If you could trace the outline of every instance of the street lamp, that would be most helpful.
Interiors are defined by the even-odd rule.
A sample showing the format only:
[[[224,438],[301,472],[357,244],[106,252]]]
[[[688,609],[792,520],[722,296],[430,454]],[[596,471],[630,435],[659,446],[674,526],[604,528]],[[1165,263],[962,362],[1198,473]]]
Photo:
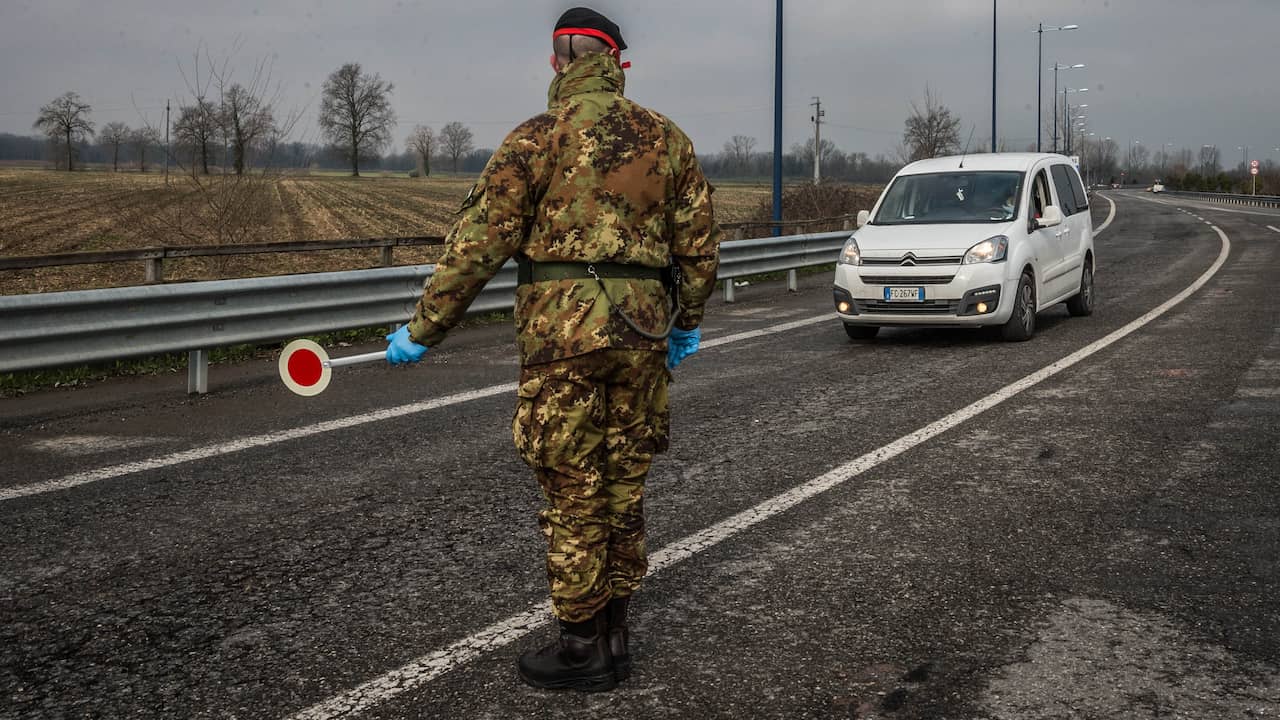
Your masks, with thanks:
[[[1053,152],[1058,152],[1058,109],[1056,100],[1058,83],[1058,71],[1060,70],[1085,68],[1085,64],[1063,65],[1056,63],[1052,68],[1054,71],[1054,113]]]
[[[1067,95],[1070,93],[1081,93],[1088,92],[1088,88],[1073,89],[1064,87],[1063,92],[1064,124],[1064,132],[1066,135],[1066,151],[1070,153],[1070,107],[1067,101]],[[1055,123],[1055,152],[1056,150],[1056,121]]]
[[[1041,152],[1042,122],[1042,81],[1043,53],[1042,49],[1043,43],[1043,33],[1047,31],[1062,31],[1075,30],[1080,27],[1074,24],[1061,26],[1045,27],[1042,22],[1038,25],[1038,56],[1037,65],[1038,69],[1037,88],[1037,152]]]

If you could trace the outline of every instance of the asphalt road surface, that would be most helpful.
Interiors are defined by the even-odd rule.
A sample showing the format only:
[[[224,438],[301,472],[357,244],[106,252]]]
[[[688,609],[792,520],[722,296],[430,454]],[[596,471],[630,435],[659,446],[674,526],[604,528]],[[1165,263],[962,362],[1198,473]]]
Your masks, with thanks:
[[[704,327],[704,349],[674,373],[672,448],[653,467],[647,500],[652,572],[633,605],[633,677],[610,694],[536,692],[519,683],[513,658],[552,636],[535,514],[540,494],[509,439],[518,361],[508,325],[461,329],[416,368],[355,367],[336,370],[329,391],[308,400],[287,393],[267,360],[211,369],[211,395],[188,399],[181,375],[122,381],[0,400],[0,718],[702,718],[1246,718],[1280,716],[1280,233],[1280,212],[1219,207],[1168,197],[1114,191],[1115,219],[1097,238],[1099,304],[1090,318],[1070,318],[1062,305],[1043,312],[1033,341],[1007,345],[980,331],[891,329],[869,342],[850,342],[832,314],[829,274],[803,275],[798,294],[774,282],[740,287],[736,304],[712,303]],[[1095,227],[1112,207],[1097,197]]]

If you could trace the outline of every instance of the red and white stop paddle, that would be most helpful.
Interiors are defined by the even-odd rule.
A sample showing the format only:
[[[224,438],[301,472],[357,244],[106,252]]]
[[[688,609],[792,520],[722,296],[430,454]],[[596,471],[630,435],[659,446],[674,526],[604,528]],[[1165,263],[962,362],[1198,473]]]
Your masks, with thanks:
[[[296,394],[309,397],[317,395],[326,389],[330,381],[332,368],[383,360],[386,358],[386,352],[382,351],[333,359],[329,358],[326,351],[318,344],[310,340],[296,339],[287,344],[281,354],[278,362],[279,374],[286,387]]]

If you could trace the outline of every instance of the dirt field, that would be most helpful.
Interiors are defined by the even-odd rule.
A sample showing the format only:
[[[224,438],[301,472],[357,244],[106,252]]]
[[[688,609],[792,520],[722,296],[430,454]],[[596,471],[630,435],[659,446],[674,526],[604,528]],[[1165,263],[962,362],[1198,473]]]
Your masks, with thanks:
[[[337,175],[290,175],[239,182],[234,176],[190,177],[171,175],[167,186],[161,172],[56,172],[47,170],[0,168],[0,257],[167,246],[398,236],[444,235],[474,179],[462,177],[416,179],[390,174],[353,178]],[[167,261],[164,274],[167,281],[238,277],[374,267],[379,261],[375,251],[341,251],[337,252],[259,255]],[[0,271],[0,295],[142,284],[145,278],[142,262]],[[761,204],[769,201],[768,185],[722,184],[713,196],[719,222],[733,222],[758,218]],[[439,248],[396,249],[396,264],[431,262]]]

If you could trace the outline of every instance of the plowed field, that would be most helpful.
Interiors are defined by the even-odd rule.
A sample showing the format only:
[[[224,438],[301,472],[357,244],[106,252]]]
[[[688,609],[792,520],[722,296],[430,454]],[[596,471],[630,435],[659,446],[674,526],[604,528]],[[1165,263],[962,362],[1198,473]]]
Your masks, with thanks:
[[[454,212],[471,187],[474,178],[452,177],[421,179],[374,174],[358,178],[329,175],[290,175],[258,180],[235,196],[223,192],[235,178],[200,177],[197,181],[172,174],[167,185],[161,172],[67,172],[0,168],[0,256],[30,255],[167,246],[399,236],[442,236],[449,230]],[[176,260],[165,263],[165,280],[174,281],[377,267],[379,258],[375,251],[337,251]],[[0,272],[0,295],[140,284],[144,281],[144,264],[130,262]],[[718,220],[725,223],[751,218],[771,192],[766,185],[720,185],[714,196]],[[438,247],[396,249],[396,264],[432,262],[440,251]],[[242,195],[252,195],[253,212],[244,209]]]

